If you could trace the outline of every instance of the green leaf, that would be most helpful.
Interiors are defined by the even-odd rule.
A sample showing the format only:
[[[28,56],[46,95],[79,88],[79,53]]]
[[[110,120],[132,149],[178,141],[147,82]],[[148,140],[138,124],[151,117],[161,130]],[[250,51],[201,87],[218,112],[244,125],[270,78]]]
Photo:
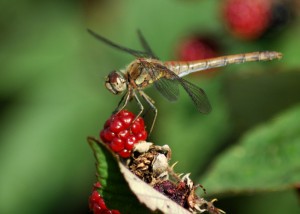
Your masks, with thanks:
[[[300,161],[299,157],[300,151],[300,125],[299,121],[300,115],[300,106],[298,106],[281,115],[273,120],[259,127],[245,135],[238,144],[230,149],[224,154],[218,158],[206,175],[200,181],[208,190],[208,192],[217,194],[227,192],[234,192],[238,193],[256,191],[267,191],[280,190],[290,188],[300,182]]]
[[[116,158],[113,155],[102,143],[93,138],[88,138],[89,143],[94,152],[94,155],[97,161],[97,174],[98,180],[102,187],[100,191],[101,196],[103,197],[106,204],[110,209],[117,209],[121,211],[126,213],[130,211],[135,214],[134,210],[142,210],[147,213],[147,209],[141,205],[135,196],[133,195],[120,171]]]
[[[188,214],[189,212],[165,196],[163,195],[141,180],[127,169],[109,149],[106,145],[89,136],[88,141],[94,152],[95,157],[97,161],[97,166],[98,180],[102,186],[100,193],[103,197],[106,204],[110,209],[118,209],[122,213],[171,213]]]

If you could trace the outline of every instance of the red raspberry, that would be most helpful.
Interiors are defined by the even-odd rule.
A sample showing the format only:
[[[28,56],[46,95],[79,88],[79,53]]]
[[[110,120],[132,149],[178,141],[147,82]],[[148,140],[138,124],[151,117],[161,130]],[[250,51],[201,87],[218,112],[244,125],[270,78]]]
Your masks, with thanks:
[[[131,154],[131,151],[127,150],[128,149],[123,149],[123,150],[119,152],[119,155],[124,158],[129,158]]]
[[[104,125],[104,129],[100,133],[100,137],[104,143],[107,143],[113,151],[120,155],[121,157],[126,158],[130,157],[134,144],[135,144],[142,140],[146,140],[147,136],[147,131],[146,133],[145,127],[144,120],[140,117],[134,121],[136,115],[126,110],[122,110],[117,114],[113,115],[106,121]]]
[[[102,210],[107,209],[107,208],[103,199],[98,192],[99,191],[94,190],[92,193],[92,194],[89,199],[89,206],[91,210]]]
[[[116,136],[116,134],[109,129],[105,129],[102,133],[101,131],[101,139],[107,141],[105,142],[109,142],[113,140]]]
[[[147,137],[147,132],[144,130],[135,135],[138,141],[141,140],[148,138]]]
[[[131,150],[133,149],[134,144],[136,144],[137,140],[135,136],[134,135],[130,135],[127,139],[124,145],[125,145],[125,148],[130,151]]]
[[[101,184],[98,182],[94,184],[93,191],[89,199],[89,206],[90,210],[92,210],[94,214],[119,214],[121,213],[117,210],[109,210],[106,206],[104,200],[98,192],[97,189],[101,188]]]
[[[100,213],[102,214],[119,214],[121,213],[117,210],[105,210]]]
[[[115,152],[121,152],[125,147],[125,142],[121,139],[117,137],[116,137],[111,141],[110,145],[111,149]]]
[[[94,182],[93,189],[94,190],[96,190],[102,187],[100,183],[101,182],[96,182],[95,184]]]
[[[228,26],[233,34],[240,38],[249,40],[259,38],[267,29],[271,21],[272,11],[272,5],[270,0],[227,0],[224,5],[223,12],[224,18]]]
[[[130,131],[127,129],[124,130],[119,132],[118,137],[119,135],[120,139],[125,141],[125,139],[126,141],[129,136],[130,134]]]

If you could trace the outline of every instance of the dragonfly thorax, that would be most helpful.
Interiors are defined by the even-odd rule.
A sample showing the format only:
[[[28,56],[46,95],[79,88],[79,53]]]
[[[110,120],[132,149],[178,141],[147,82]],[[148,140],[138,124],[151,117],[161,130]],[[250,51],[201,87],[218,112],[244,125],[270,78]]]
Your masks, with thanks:
[[[126,90],[127,90],[127,82],[125,77],[123,73],[116,71],[112,71],[107,77],[105,82],[105,86],[111,93],[115,94],[119,94]]]
[[[128,81],[131,87],[135,89],[142,90],[150,85],[161,77],[160,74],[161,74],[158,69],[156,71],[155,69],[158,64],[161,65],[161,62],[155,59],[139,58],[129,64],[125,70],[125,72],[128,76]]]

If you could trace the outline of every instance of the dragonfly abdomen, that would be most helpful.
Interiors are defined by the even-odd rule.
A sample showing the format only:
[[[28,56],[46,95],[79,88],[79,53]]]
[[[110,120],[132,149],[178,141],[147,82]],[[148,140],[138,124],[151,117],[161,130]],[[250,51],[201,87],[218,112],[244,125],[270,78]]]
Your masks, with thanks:
[[[237,64],[246,62],[261,61],[267,61],[275,59],[280,59],[282,56],[282,54],[277,52],[270,51],[267,51],[263,52],[256,52],[241,54],[231,55],[213,58],[209,59],[192,61],[168,61],[163,64],[179,76],[181,77],[196,72],[208,69],[225,66],[229,64]]]

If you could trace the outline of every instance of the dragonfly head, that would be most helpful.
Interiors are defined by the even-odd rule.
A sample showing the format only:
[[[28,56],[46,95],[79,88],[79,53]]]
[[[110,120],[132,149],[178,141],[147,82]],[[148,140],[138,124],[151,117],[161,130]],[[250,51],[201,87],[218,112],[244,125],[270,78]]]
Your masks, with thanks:
[[[125,77],[124,74],[118,71],[112,71],[107,77],[105,82],[105,86],[108,90],[114,94],[119,94],[126,90],[127,90],[127,82]]]

